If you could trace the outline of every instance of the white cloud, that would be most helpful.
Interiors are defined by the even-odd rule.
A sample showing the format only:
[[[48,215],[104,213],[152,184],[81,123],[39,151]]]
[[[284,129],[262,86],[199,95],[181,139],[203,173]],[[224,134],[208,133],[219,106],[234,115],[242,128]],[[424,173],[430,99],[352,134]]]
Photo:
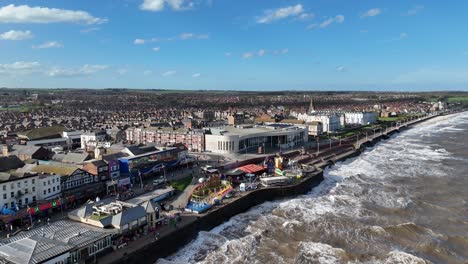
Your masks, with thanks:
[[[209,37],[209,35],[207,34],[201,34],[187,33],[183,33],[177,37],[181,40],[196,39],[208,39]]]
[[[377,8],[372,8],[374,9],[370,9],[362,14],[361,17],[373,17],[378,15],[381,14],[381,9]]]
[[[164,10],[166,6],[167,7],[171,8],[173,10],[178,11],[187,10],[193,8],[195,4],[194,2],[185,0],[144,0],[140,7],[141,10],[152,11],[156,12]]]
[[[35,49],[40,49],[57,48],[62,48],[64,47],[62,43],[55,41],[49,41],[51,42],[47,42],[40,45],[37,45],[31,46]]]
[[[40,63],[34,61],[32,62],[18,61],[10,64],[0,64],[0,75],[14,75],[31,73],[40,70]]]
[[[347,69],[342,65],[340,65],[336,67],[336,71],[341,72],[343,72]]]
[[[142,73],[145,75],[151,75],[152,73],[152,71],[150,70],[146,70]]]
[[[400,33],[400,39],[403,39],[408,38],[408,34],[403,32],[404,33]]]
[[[163,77],[171,76],[177,73],[175,72],[177,71],[170,70],[172,71],[167,71],[163,73],[162,74]]]
[[[260,17],[257,18],[257,23],[264,24],[268,24],[278,20],[284,19],[290,17],[295,17],[300,15],[304,13],[304,10],[301,4],[298,4],[294,6],[290,6],[276,9],[272,9],[264,11],[264,15]]]
[[[31,7],[27,5],[22,5],[16,6],[12,4],[0,8],[0,23],[57,23],[62,22],[75,23],[98,24],[107,22],[107,19],[99,18],[95,17],[84,11],[78,11],[52,8],[42,7]]]
[[[32,62],[18,61],[11,64],[0,64],[0,69],[7,70],[29,70],[37,68],[41,65],[40,64],[39,62]]]
[[[226,51],[225,56],[229,57],[233,54],[231,52],[227,52]]]
[[[156,47],[152,48],[153,51],[158,52],[160,51],[160,47]]]
[[[91,65],[87,64],[79,68],[68,68],[54,67],[47,72],[47,75],[51,77],[73,77],[90,75],[104,70],[108,68],[108,66],[106,65]]]
[[[145,44],[145,40],[143,39],[135,39],[134,42],[135,45],[140,45]]]
[[[0,39],[3,40],[22,40],[29,39],[33,38],[33,35],[30,30],[26,31],[21,31],[11,30],[6,32],[5,32],[2,34],[0,34]]]
[[[297,18],[298,20],[307,21],[311,20],[316,16],[312,13],[304,13],[300,14]]]
[[[424,8],[424,6],[422,5],[418,5],[413,8],[407,11],[404,15],[409,16],[415,15],[422,11]]]
[[[180,40],[202,39],[209,39],[209,34],[201,34],[186,32],[174,37],[164,38],[158,38],[144,39],[135,39],[134,44],[140,45],[143,44],[153,42],[169,41]]]
[[[337,15],[335,18],[335,22],[338,23],[343,23],[345,19],[346,18],[342,15]]]
[[[285,48],[284,49],[278,50],[274,50],[273,53],[275,55],[285,54],[289,52],[289,49]]]
[[[100,30],[100,28],[98,27],[93,27],[89,28],[80,30],[81,33],[89,33],[91,32]]]
[[[335,17],[329,18],[319,24],[312,24],[307,27],[307,29],[324,28],[325,28],[334,23],[340,24],[344,22],[345,18],[343,15],[336,15]]]
[[[201,76],[201,74],[199,73],[195,73],[191,76],[194,78],[197,78]]]
[[[278,55],[282,55],[287,53],[290,51],[286,48],[283,49],[275,50],[268,52],[264,49],[261,49],[255,52],[246,52],[242,54],[242,58],[245,59],[249,59],[255,57],[262,57],[269,54]]]
[[[250,52],[247,52],[243,54],[242,57],[242,58],[246,59],[250,59],[250,58],[254,57],[254,54]]]

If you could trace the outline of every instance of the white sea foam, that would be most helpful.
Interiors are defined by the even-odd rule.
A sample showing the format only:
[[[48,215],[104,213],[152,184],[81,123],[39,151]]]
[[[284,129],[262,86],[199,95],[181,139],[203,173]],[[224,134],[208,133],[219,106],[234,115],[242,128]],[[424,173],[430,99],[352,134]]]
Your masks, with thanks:
[[[367,219],[376,213],[366,209],[366,204],[386,208],[406,208],[413,203],[403,182],[414,177],[443,177],[450,168],[434,165],[453,156],[447,150],[436,145],[428,145],[420,135],[429,135],[451,131],[459,131],[453,120],[468,122],[468,113],[449,118],[443,117],[419,125],[414,128],[392,136],[391,140],[382,142],[356,158],[337,163],[333,168],[324,170],[324,181],[307,194],[292,199],[270,202],[257,206],[245,213],[235,216],[228,221],[208,232],[201,232],[195,240],[168,259],[175,262],[190,263],[259,263],[257,249],[263,247],[263,257],[274,263],[291,263],[292,259],[287,259],[279,252],[267,248],[280,247],[281,242],[267,237],[269,232],[275,232],[277,239],[292,239],[298,236],[304,236],[304,230],[313,231],[325,238],[353,242],[358,241],[360,245],[367,245],[361,252],[371,252],[379,248],[389,234],[381,226],[367,225],[354,221],[343,221],[338,223],[338,219]],[[302,259],[308,263],[350,263],[345,251],[327,244],[304,241],[299,243],[296,260]],[[389,255],[383,258],[375,256],[378,261],[369,263],[422,263],[422,259],[404,252],[386,249]]]

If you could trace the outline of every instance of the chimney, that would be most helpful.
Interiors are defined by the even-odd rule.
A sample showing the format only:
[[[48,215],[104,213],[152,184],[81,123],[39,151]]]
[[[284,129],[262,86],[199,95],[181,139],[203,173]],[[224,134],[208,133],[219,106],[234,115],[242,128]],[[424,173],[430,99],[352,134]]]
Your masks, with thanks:
[[[7,157],[9,156],[8,145],[4,144],[2,147],[2,156]]]

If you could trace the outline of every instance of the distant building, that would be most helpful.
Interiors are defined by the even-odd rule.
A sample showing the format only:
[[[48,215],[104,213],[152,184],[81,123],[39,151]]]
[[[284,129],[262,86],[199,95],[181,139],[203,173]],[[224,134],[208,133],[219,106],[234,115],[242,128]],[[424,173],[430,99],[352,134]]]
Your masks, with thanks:
[[[228,121],[228,125],[238,125],[244,123],[244,117],[245,116],[236,113],[228,115],[227,119]]]
[[[312,121],[314,122],[309,122],[305,124],[308,126],[308,135],[315,136],[321,135],[323,132],[323,128],[322,123],[317,121]]]
[[[322,128],[323,132],[331,132],[339,130],[341,127],[340,120],[340,116],[334,113],[318,112],[313,112],[315,113],[307,114],[299,114],[298,117],[299,120],[303,120],[306,122],[319,122],[322,124]]]
[[[376,122],[378,117],[378,113],[376,112],[343,112],[344,116],[345,116],[346,124],[354,124],[365,125],[372,124]]]
[[[204,130],[195,130],[184,128],[180,128],[166,127],[162,128],[156,127],[150,127],[145,129],[139,128],[130,128],[125,131],[127,140],[137,144],[155,144],[163,146],[166,145],[170,145],[180,143],[185,145],[189,151],[194,152],[199,152],[204,151],[205,147],[204,136]]]
[[[82,149],[87,149],[89,144],[90,147],[94,147],[100,142],[105,142],[107,134],[106,131],[88,131],[90,132],[86,132],[80,135],[80,139],[81,143],[80,145]]]

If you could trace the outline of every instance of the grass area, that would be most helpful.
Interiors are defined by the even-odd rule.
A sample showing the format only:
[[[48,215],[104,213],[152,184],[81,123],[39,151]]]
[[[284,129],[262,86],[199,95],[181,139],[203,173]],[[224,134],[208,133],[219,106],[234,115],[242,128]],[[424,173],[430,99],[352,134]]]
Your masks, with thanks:
[[[468,96],[458,96],[456,97],[450,97],[446,100],[450,103],[456,102],[460,102],[466,104],[468,104]]]
[[[170,182],[170,184],[175,190],[183,192],[187,186],[192,182],[192,178],[193,177],[189,176],[182,179]]]
[[[96,221],[99,221],[103,219],[108,217],[109,215],[104,214],[102,215],[96,215],[94,214],[89,217],[89,218]]]
[[[5,111],[22,112],[30,112],[35,109],[42,107],[43,106],[32,105],[28,105],[30,106],[20,106],[16,107],[4,108],[5,107],[0,108],[0,111]]]

